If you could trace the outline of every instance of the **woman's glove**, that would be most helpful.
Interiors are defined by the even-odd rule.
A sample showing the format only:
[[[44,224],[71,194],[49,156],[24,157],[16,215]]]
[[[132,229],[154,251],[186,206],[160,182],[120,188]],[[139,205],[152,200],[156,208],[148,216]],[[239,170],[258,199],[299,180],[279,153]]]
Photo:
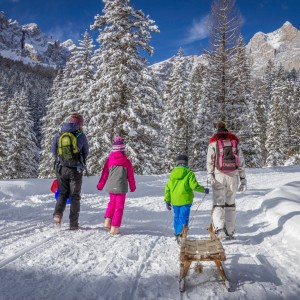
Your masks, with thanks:
[[[246,178],[240,178],[240,184],[238,188],[238,191],[241,192],[245,192],[247,189],[247,182]]]
[[[209,173],[208,175],[207,173],[207,180],[208,184],[213,185],[215,182],[216,181],[213,173]]]

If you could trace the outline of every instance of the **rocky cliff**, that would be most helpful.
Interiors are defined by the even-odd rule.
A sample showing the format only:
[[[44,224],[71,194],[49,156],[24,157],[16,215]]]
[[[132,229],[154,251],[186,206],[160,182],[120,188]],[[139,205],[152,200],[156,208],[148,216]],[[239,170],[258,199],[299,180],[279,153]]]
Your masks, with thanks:
[[[256,33],[250,41],[247,46],[247,50],[249,54],[250,58],[250,62],[252,70],[253,75],[257,76],[261,75],[266,66],[268,60],[272,60],[275,65],[283,64],[284,69],[289,70],[295,69],[300,71],[300,31],[296,28],[289,22],[285,22],[282,27],[275,31],[271,33],[266,34],[261,32]]]
[[[57,40],[55,40],[50,36],[44,35],[37,25],[33,23],[25,25],[20,25],[17,21],[9,19],[5,16],[4,12],[0,12],[0,55],[5,58],[22,61],[27,64],[39,64],[56,68],[64,66],[69,56],[70,52],[75,46],[71,40],[61,43]]]

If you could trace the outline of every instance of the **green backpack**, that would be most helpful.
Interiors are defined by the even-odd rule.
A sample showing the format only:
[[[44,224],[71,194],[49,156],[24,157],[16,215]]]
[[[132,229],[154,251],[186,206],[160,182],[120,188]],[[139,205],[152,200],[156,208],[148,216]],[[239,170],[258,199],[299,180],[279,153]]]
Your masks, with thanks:
[[[79,154],[77,146],[77,139],[75,134],[70,132],[61,132],[58,141],[58,148],[57,152],[61,159],[63,166],[74,166],[74,162],[78,162],[79,158]]]

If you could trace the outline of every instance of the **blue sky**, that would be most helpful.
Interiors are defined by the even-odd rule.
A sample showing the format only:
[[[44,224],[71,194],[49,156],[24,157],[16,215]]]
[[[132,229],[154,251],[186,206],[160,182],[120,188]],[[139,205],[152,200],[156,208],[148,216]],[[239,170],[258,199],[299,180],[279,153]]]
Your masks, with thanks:
[[[185,55],[199,55],[207,45],[207,34],[206,25],[211,6],[211,0],[130,0],[136,9],[140,9],[147,15],[156,22],[160,30],[160,34],[153,34],[151,44],[155,49],[153,56],[147,58],[151,64],[165,60],[176,54],[179,47],[183,47]],[[86,29],[89,29],[94,20],[94,15],[102,13],[103,5],[102,0],[0,0],[0,10],[5,12],[7,17],[16,20],[21,24],[36,23],[44,33],[51,35],[62,41],[71,38],[76,44]],[[241,28],[246,44],[257,31],[268,33],[280,28],[285,21],[290,21],[296,28],[300,29],[300,0],[236,0],[236,4],[243,18],[243,24]]]

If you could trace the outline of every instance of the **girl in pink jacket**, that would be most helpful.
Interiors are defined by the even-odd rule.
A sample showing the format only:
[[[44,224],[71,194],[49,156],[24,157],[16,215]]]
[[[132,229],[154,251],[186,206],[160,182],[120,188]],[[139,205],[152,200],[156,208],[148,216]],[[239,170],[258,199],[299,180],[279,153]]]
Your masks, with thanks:
[[[125,144],[120,136],[115,136],[113,144],[113,149],[106,161],[99,181],[97,187],[98,190],[102,190],[106,185],[106,190],[109,194],[110,198],[105,215],[104,227],[110,230],[110,234],[119,234],[125,204],[126,194],[128,191],[128,182],[129,184],[130,192],[134,192],[136,189],[133,166],[125,153]]]

